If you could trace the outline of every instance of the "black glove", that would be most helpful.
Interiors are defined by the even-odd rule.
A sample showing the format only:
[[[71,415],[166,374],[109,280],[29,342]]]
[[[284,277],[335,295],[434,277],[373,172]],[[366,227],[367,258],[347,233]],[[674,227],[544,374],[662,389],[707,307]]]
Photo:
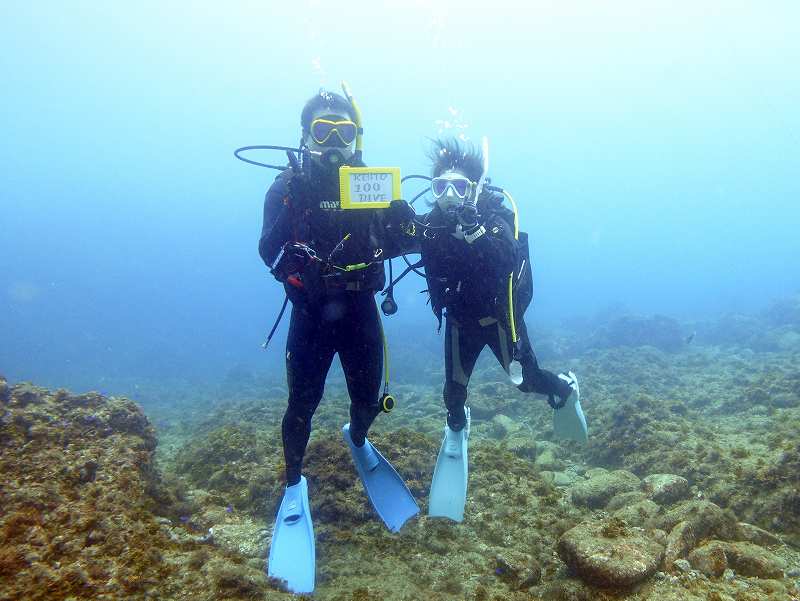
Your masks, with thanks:
[[[296,174],[288,181],[288,194],[290,206],[301,209],[311,208],[313,201],[313,190],[309,179],[301,174]]]
[[[465,230],[476,226],[478,216],[477,209],[474,205],[468,204],[464,204],[456,209],[456,216],[458,221]]]
[[[302,243],[292,242],[287,242],[283,247],[281,252],[271,269],[272,274],[278,281],[283,282],[289,281],[298,288],[302,286],[292,282],[290,278],[300,276],[305,272],[310,264],[319,261],[315,251],[310,247]]]
[[[387,209],[387,224],[394,227],[403,225],[414,220],[416,215],[412,207],[403,199],[397,199],[392,201]]]

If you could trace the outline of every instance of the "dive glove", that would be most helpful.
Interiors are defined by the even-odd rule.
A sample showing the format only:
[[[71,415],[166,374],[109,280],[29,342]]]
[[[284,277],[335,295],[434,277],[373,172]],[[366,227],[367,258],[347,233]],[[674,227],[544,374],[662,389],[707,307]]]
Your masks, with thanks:
[[[477,224],[478,213],[476,206],[466,203],[456,209],[456,218],[464,230],[474,228]]]
[[[288,195],[290,206],[301,209],[311,208],[312,201],[313,197],[311,184],[308,178],[300,174],[296,174],[288,181]]]
[[[415,220],[416,215],[412,207],[403,199],[396,199],[392,200],[387,210],[387,223],[392,226],[399,226]]]

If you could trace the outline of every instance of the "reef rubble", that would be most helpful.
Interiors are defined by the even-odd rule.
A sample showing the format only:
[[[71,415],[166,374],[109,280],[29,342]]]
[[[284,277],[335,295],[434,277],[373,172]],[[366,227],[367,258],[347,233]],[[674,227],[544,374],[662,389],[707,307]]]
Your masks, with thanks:
[[[553,439],[551,411],[543,399],[517,392],[492,360],[479,362],[470,389],[473,420],[470,442],[470,481],[464,523],[426,517],[428,491],[444,422],[438,366],[394,387],[399,409],[377,420],[369,437],[407,481],[423,512],[394,536],[377,520],[362,490],[339,430],[349,417],[344,383],[333,379],[317,412],[304,466],[317,538],[317,589],[312,598],[329,601],[592,601],[796,601],[800,596],[800,353],[792,335],[799,330],[796,302],[777,304],[761,315],[736,321],[749,334],[737,342],[725,338],[720,324],[678,324],[663,320],[618,320],[579,352],[546,361],[546,368],[571,369],[580,375],[590,430],[588,446]],[[16,599],[291,599],[278,582],[266,578],[264,569],[275,514],[284,486],[280,429],[286,390],[240,370],[229,373],[222,389],[182,391],[174,406],[141,408],[128,398],[47,390],[25,383],[0,385],[0,601]],[[677,339],[696,328],[698,340]]]

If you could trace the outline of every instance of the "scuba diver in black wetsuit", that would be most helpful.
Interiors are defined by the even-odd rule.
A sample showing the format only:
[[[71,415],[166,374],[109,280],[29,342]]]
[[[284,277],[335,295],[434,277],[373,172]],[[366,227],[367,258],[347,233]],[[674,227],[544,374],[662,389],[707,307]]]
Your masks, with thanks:
[[[445,435],[437,462],[429,499],[429,515],[448,517],[459,522],[463,519],[468,474],[467,441],[469,430],[469,410],[465,406],[469,381],[479,355],[485,346],[489,346],[511,380],[521,391],[545,395],[555,411],[554,429],[558,435],[585,440],[585,421],[578,400],[578,384],[573,372],[557,375],[539,367],[522,317],[533,296],[532,275],[525,232],[519,232],[516,208],[510,195],[500,189],[489,186],[485,176],[488,166],[488,142],[484,139],[483,152],[463,148],[457,140],[437,141],[430,155],[433,165],[431,192],[436,202],[431,211],[418,219],[417,230],[432,309],[440,324],[445,318],[445,379],[443,395],[447,411]],[[504,194],[512,203],[513,211],[503,206]],[[559,419],[567,422],[566,431],[559,432]]]
[[[520,246],[514,232],[515,215],[503,205],[503,195],[483,189],[474,204],[469,204],[470,195],[474,196],[483,171],[481,153],[464,150],[456,140],[436,143],[430,159],[434,162],[432,188],[436,204],[422,220],[431,227],[423,233],[421,245],[432,309],[440,322],[445,317],[445,355],[446,377],[444,398],[448,411],[447,423],[455,431],[461,430],[466,424],[464,405],[467,394],[466,388],[477,358],[483,348],[489,346],[505,370],[509,371],[514,358],[522,365],[522,380],[517,387],[522,391],[546,395],[551,406],[558,409],[573,391],[568,381],[540,368],[528,337],[522,313],[532,298],[532,273],[528,258],[520,256]],[[514,271],[517,308],[514,327],[518,339],[515,346],[509,309],[509,275]]]
[[[308,503],[307,482],[301,474],[304,454],[310,435],[312,417],[322,397],[326,378],[335,354],[339,354],[350,399],[350,421],[343,432],[372,505],[393,532],[419,510],[408,489],[390,465],[365,437],[377,414],[390,411],[394,401],[388,393],[388,368],[385,364],[385,341],[374,295],[385,286],[383,260],[411,251],[417,244],[410,225],[414,212],[398,204],[386,209],[344,210],[340,203],[339,166],[361,166],[361,120],[358,106],[343,84],[347,98],[323,90],[308,101],[301,114],[303,163],[281,173],[266,194],[259,253],[277,279],[282,282],[293,307],[285,354],[289,397],[282,425],[287,487],[278,514],[269,557],[269,575],[286,580],[291,590],[310,593],[314,585],[314,540]],[[382,371],[385,367],[386,387],[381,395]]]

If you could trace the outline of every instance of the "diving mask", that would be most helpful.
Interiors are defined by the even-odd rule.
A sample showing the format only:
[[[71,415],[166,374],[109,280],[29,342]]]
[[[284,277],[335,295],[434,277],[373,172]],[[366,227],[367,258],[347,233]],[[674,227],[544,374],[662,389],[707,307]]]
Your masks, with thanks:
[[[456,173],[449,173],[442,176],[431,179],[431,191],[433,196],[438,200],[446,195],[450,196],[453,195],[462,200],[467,199],[475,185],[476,184],[464,176]]]
[[[335,121],[323,118],[319,118],[312,121],[310,128],[310,132],[313,139],[317,144],[325,146],[348,146],[353,143],[357,135],[358,128],[354,122],[350,120],[339,120]],[[336,138],[332,137],[335,132]]]

